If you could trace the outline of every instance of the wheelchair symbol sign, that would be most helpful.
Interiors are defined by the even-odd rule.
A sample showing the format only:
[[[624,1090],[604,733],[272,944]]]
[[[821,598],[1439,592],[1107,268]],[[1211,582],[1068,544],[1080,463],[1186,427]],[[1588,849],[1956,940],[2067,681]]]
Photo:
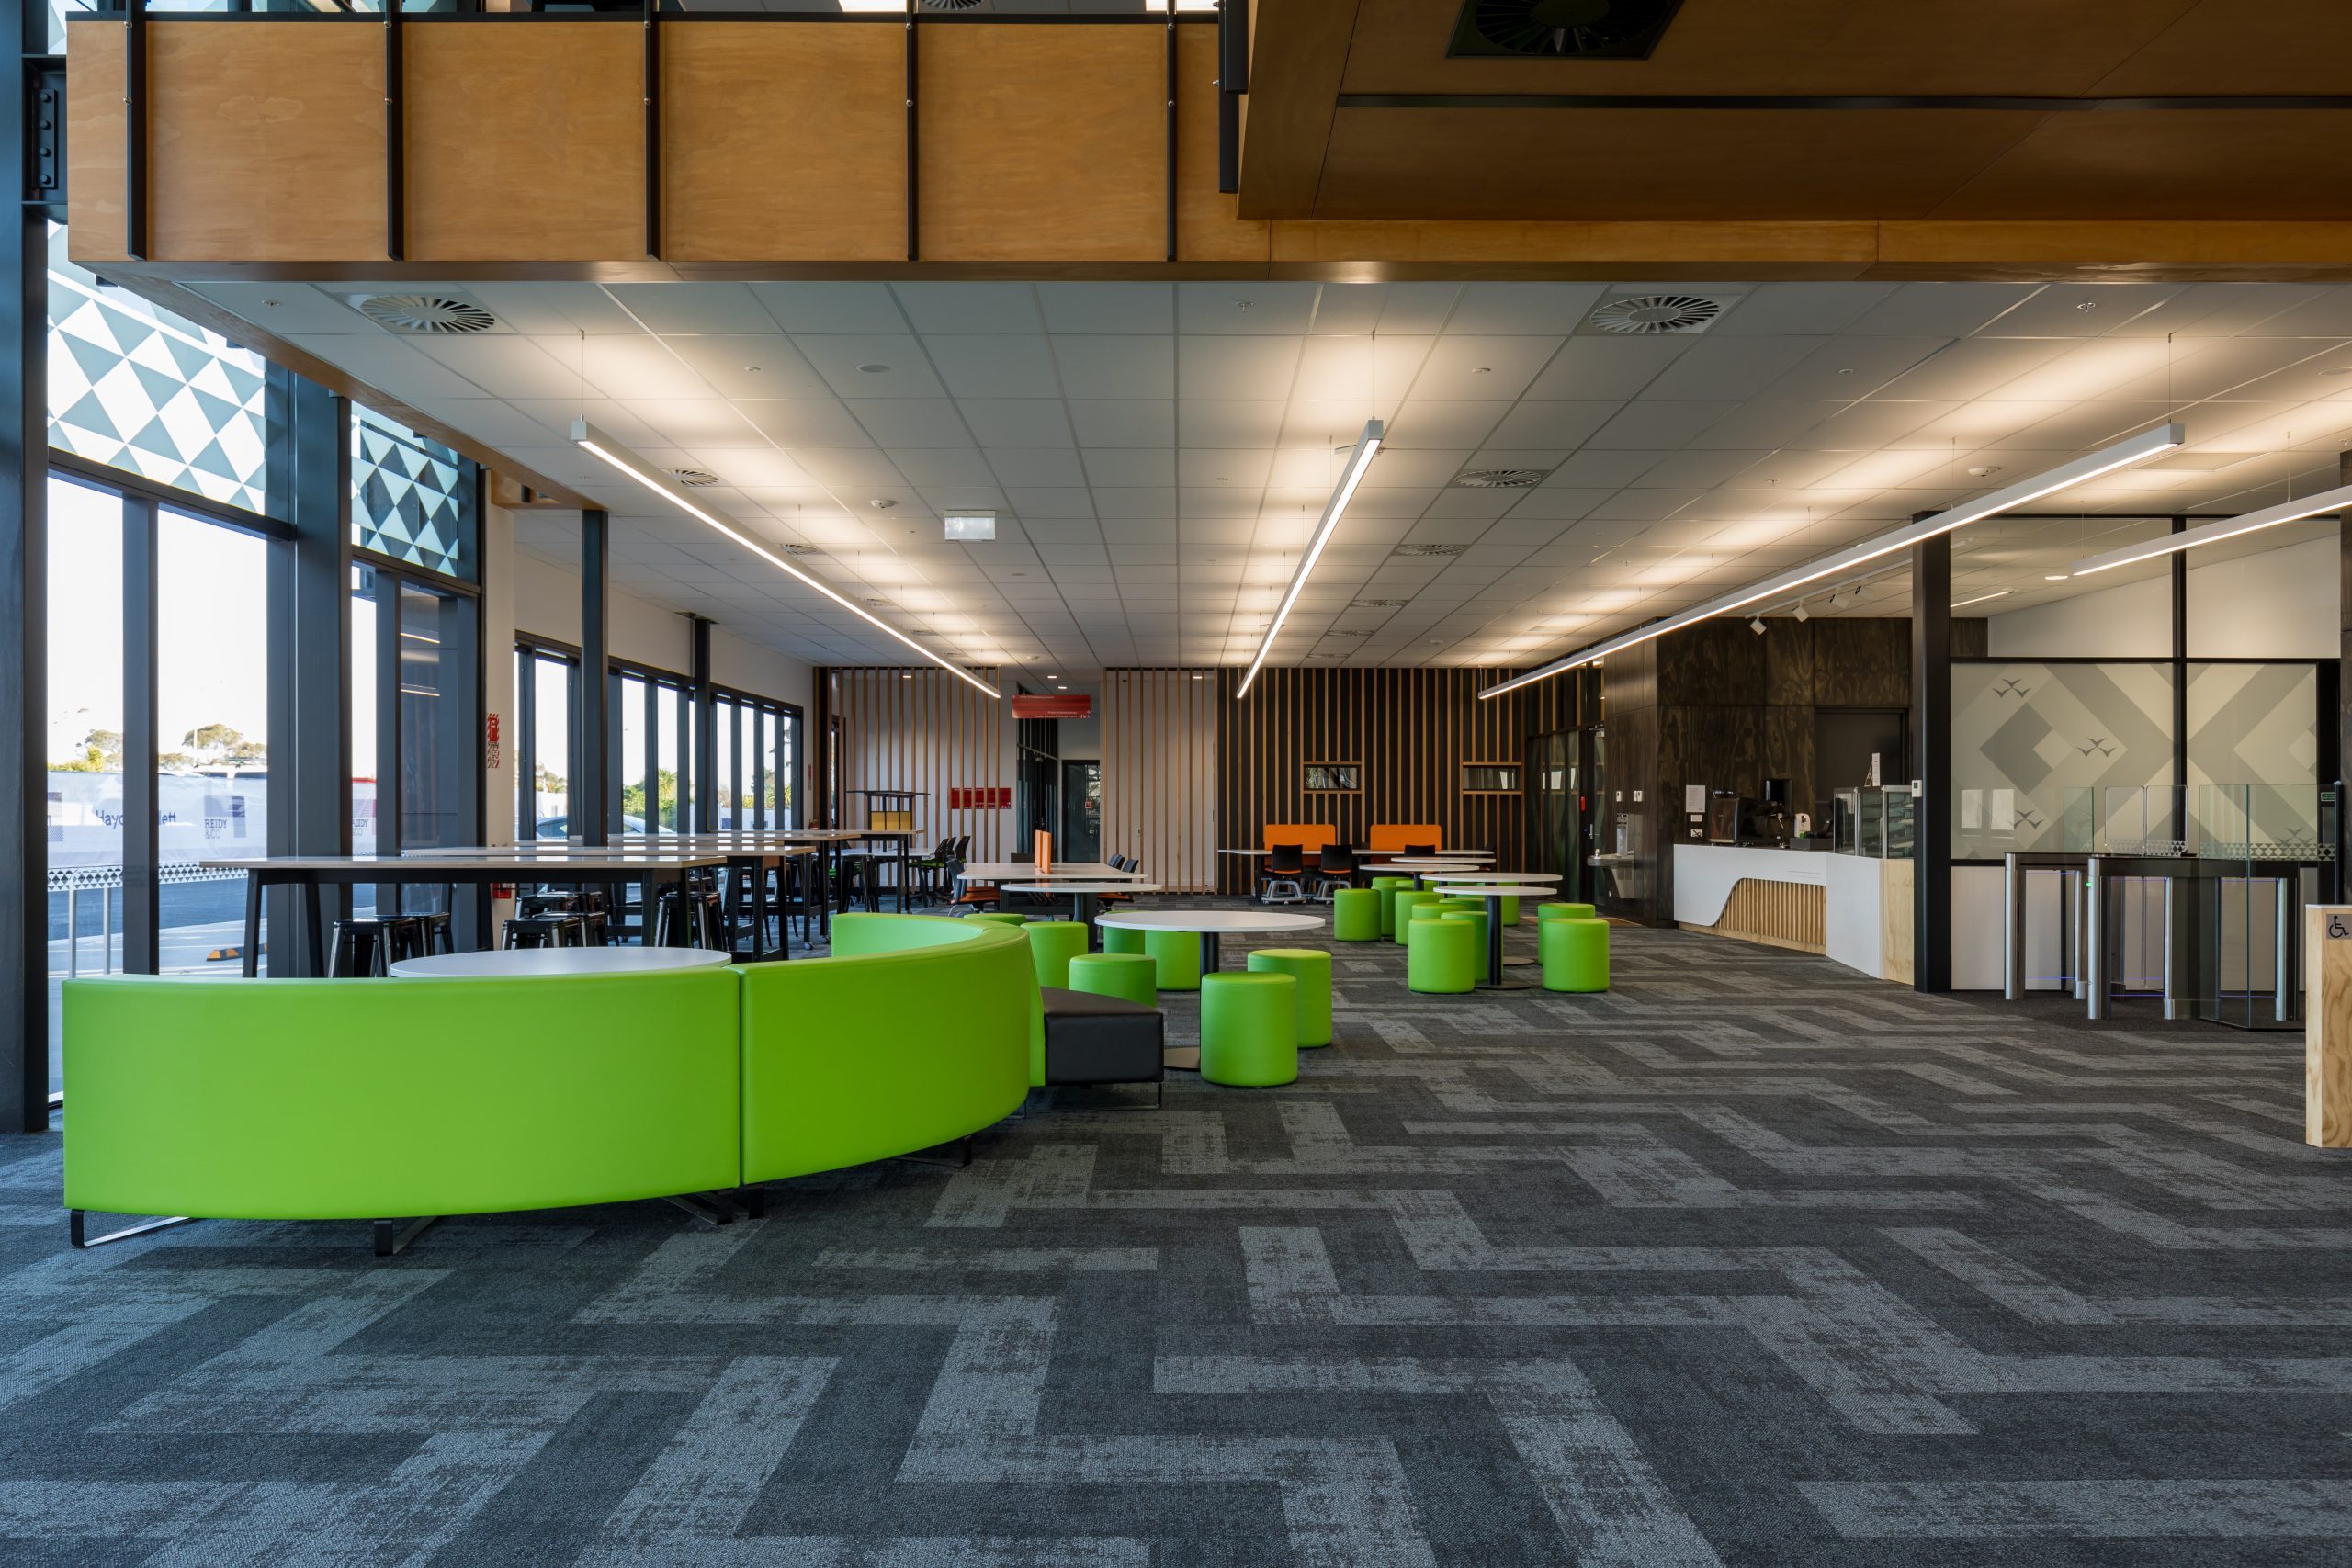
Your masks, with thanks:
[[[2331,913],[2326,918],[2325,936],[2327,940],[2352,940],[2352,918],[2344,914]]]

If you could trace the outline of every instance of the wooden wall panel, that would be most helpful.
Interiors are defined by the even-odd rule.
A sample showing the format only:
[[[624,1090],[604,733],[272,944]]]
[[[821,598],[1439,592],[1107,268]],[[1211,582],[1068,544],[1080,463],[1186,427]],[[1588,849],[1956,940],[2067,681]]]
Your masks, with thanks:
[[[1219,93],[1215,84],[1219,71],[1216,28],[1180,26],[1177,30],[1179,45],[1179,255],[1182,260],[1266,262],[1271,255],[1271,225],[1265,220],[1238,217],[1238,197],[1217,190]]]
[[[1216,891],[1220,868],[1217,803],[1220,760],[1216,671],[1177,669],[1114,669],[1103,671],[1101,710],[1104,852],[1136,856],[1149,877],[1173,891]]]
[[[1683,923],[1686,929],[1819,954],[1826,952],[1826,888],[1823,886],[1744,878],[1734,885],[1719,919],[1712,927]]]
[[[70,200],[69,248],[74,258],[84,261],[120,259],[126,248],[124,193],[126,166],[124,28],[87,21],[73,28],[67,59],[68,190]]]
[[[154,254],[197,260],[379,260],[386,255],[384,40],[379,26],[256,21],[240,24],[156,28],[150,43],[150,246]]]
[[[408,255],[414,260],[592,260],[641,258],[645,255],[644,39],[641,28],[605,23],[535,21],[526,24],[414,23],[404,27]]]
[[[903,260],[905,251],[904,32],[892,26],[781,26],[726,21],[662,28],[663,255],[680,261],[783,258],[804,260]]]
[[[927,852],[941,838],[969,833],[973,838],[970,859],[1003,859],[1012,847],[1015,812],[950,807],[950,790],[962,787],[1013,789],[1012,725],[1007,706],[942,670],[837,666],[818,672],[826,688],[825,709],[842,721],[839,772],[843,798],[834,806],[835,819],[848,826],[864,823],[865,803],[850,793],[863,789],[913,790],[922,794],[914,813],[918,852]],[[976,671],[992,682],[994,671]]]
[[[921,248],[923,260],[1011,262],[1046,260],[1162,262],[1166,254],[1166,140],[1165,39],[1161,29],[1150,26],[944,26],[922,29],[919,53]]]

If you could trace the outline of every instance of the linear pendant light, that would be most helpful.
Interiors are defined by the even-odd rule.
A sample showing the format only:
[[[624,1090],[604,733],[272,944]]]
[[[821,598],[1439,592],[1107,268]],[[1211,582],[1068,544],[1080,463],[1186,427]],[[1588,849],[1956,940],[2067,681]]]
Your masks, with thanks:
[[[1333,491],[1300,564],[1270,624],[1261,646],[1236,691],[1237,698],[1247,695],[1256,676],[1267,660],[1289,614],[1360,484],[1385,434],[1382,420],[1368,419],[1348,463]]]
[[[706,509],[661,479],[633,453],[583,419],[573,421],[571,436],[574,444],[738,545],[819,592],[916,653],[996,700],[1001,697],[1001,692],[944,658],[920,644],[752,538],[736,525]]]
[[[1846,573],[1862,564],[2105,474],[2140,463],[2183,444],[2183,426],[2169,423],[1952,508],[1911,523],[1814,561],[1588,648],[1478,693],[1480,699],[1490,699],[1562,673],[1697,623],[1777,597],[1805,584]]]
[[[2074,563],[2071,574],[2079,577],[2179,552],[2267,528],[2336,512],[2352,511],[2352,486],[2342,486],[2293,501],[2192,528],[2143,544],[2126,547]]]

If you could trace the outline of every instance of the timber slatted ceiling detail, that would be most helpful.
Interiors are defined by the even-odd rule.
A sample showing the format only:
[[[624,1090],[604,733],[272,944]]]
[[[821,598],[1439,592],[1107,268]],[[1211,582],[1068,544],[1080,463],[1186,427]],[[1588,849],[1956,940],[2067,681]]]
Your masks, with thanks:
[[[1012,730],[1007,706],[945,671],[931,668],[835,667],[820,673],[829,684],[831,712],[841,718],[840,780],[844,797],[834,805],[837,818],[846,827],[865,824],[866,802],[851,793],[862,789],[919,791],[914,818],[917,853],[927,852],[941,838],[969,833],[973,838],[970,859],[1001,860],[1010,847],[1013,811],[950,807],[952,789],[1012,788]],[[979,670],[979,678],[994,682],[995,671]]]
[[[1216,820],[1227,847],[1255,847],[1268,822],[1331,822],[1343,840],[1363,844],[1373,823],[1431,823],[1442,827],[1446,844],[1496,850],[1498,870],[1526,869],[1528,797],[1523,795],[1465,795],[1459,786],[1462,762],[1523,761],[1526,738],[1566,728],[1572,720],[1575,682],[1562,678],[1483,703],[1476,694],[1520,671],[1481,668],[1269,669],[1262,671],[1246,699],[1233,696],[1241,671],[1219,670],[1218,767],[1222,779]],[[1363,764],[1362,791],[1337,795],[1306,790],[1305,764],[1337,759]],[[1222,891],[1247,892],[1251,863],[1226,856],[1218,869]]]
[[[1218,670],[1114,669],[1104,671],[1102,690],[1103,852],[1135,855],[1149,877],[1173,891],[1205,892],[1217,888],[1218,699]]]

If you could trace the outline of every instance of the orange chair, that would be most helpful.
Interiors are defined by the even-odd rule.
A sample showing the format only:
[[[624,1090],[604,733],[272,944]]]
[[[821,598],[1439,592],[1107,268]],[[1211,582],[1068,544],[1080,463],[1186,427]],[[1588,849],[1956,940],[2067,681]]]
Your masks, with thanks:
[[[1410,846],[1443,847],[1442,828],[1435,824],[1393,824],[1374,823],[1369,827],[1367,852],[1370,857],[1401,854]]]

